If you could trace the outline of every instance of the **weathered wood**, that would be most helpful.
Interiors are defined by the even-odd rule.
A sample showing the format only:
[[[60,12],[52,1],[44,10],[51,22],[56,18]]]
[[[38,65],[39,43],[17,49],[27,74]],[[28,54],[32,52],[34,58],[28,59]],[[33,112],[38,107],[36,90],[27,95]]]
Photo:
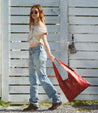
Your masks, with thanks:
[[[96,33],[94,34],[98,33],[98,26],[93,26],[87,25],[89,26],[81,25],[83,26],[79,25],[70,25],[69,28],[69,33],[75,34],[76,33]]]
[[[68,3],[67,2],[69,1],[65,0],[60,0],[60,48],[61,52],[60,53],[60,58],[58,58],[58,59],[67,64],[68,64],[68,59],[67,46],[66,47],[64,41],[65,43],[68,38],[68,28],[67,24],[68,18],[67,17],[68,13],[68,9],[67,5]],[[60,73],[62,77],[62,79],[65,79],[67,77],[67,73],[63,70],[62,71],[60,67]],[[62,91],[61,95],[62,93],[61,100],[64,102],[68,100],[65,98],[63,97],[65,97]]]
[[[29,77],[9,77],[9,80],[11,85],[18,84],[18,85],[23,84],[23,85],[30,84],[29,79]],[[56,77],[49,77],[50,81],[54,84],[58,84]]]
[[[86,15],[93,16],[97,16],[98,14],[98,8],[69,8],[69,15],[81,15],[88,16]]]
[[[14,43],[10,43],[10,49],[16,50],[20,51],[19,50],[23,49],[27,49],[28,51],[29,47],[29,43],[27,42],[12,42]],[[59,49],[60,45],[61,44],[57,43],[49,42],[49,43],[51,50],[60,50],[60,47]]]
[[[74,34],[75,42],[88,42],[86,43],[91,42],[98,42],[98,34]],[[73,34],[69,34],[69,38],[71,39],[72,35]]]
[[[29,18],[31,17],[27,16],[11,16],[11,19],[10,24],[29,24]],[[60,17],[58,16],[51,16],[47,17],[47,15],[45,18],[46,22],[45,20],[46,24],[57,24],[58,23],[59,25]]]
[[[27,68],[16,68],[12,67],[14,68],[10,68],[9,73],[9,75],[14,76],[18,76],[18,75],[22,76],[26,76],[29,75],[29,69]]]
[[[69,57],[69,60],[75,59],[78,60],[82,60],[82,59],[86,60],[87,59],[92,60],[96,60],[98,57],[98,52],[87,52],[89,51],[83,52],[85,51],[81,52],[83,51],[79,51],[75,54],[71,54]]]
[[[10,51],[10,58],[29,58],[29,51]],[[56,51],[51,51],[55,57],[58,57],[56,58],[61,57],[59,55],[60,53]]]
[[[9,95],[9,102],[18,103],[25,103],[26,101],[26,104],[29,100],[29,95],[26,95],[22,94],[24,95],[21,94],[19,95]],[[98,99],[98,95],[80,95],[75,99],[80,100],[97,100]],[[42,102],[43,101],[48,102],[52,102],[48,97],[47,95],[39,95],[39,101]]]
[[[11,32],[27,32],[25,33],[29,32],[29,25],[11,25],[10,33]],[[57,25],[47,25],[47,28],[48,32],[52,32],[51,33],[55,32],[59,32],[59,27],[61,26]]]
[[[11,15],[22,15],[20,16],[24,15],[26,16],[30,15],[30,11],[31,7],[30,8],[18,7],[12,7],[11,9],[11,13],[10,11]],[[46,16],[47,15],[55,15],[53,16],[57,15],[56,16],[60,14],[59,12],[59,8],[43,8],[43,10]]]
[[[35,4],[40,4],[42,6],[59,6],[59,0],[53,0],[55,1],[51,0],[49,1],[45,0],[41,1],[42,0],[28,0],[30,1],[24,0],[16,0],[18,1],[14,0],[10,0],[10,5],[13,6],[31,6]]]
[[[25,33],[21,34],[15,33],[17,34],[11,34],[10,38],[11,36],[11,39],[9,40],[14,41],[27,41],[28,35],[30,33],[24,34]],[[50,33],[47,35],[47,39],[48,41],[52,41],[59,42],[60,40],[60,34],[56,34]]]
[[[95,85],[98,86],[98,78],[83,78],[86,79],[91,85]],[[95,92],[93,91],[94,89],[98,90],[98,87],[90,87],[93,88],[89,90],[94,92],[93,93]],[[90,94],[92,94],[91,92]],[[93,76],[92,75],[92,77],[93,77]],[[97,77],[98,77],[98,76],[97,75]]]
[[[10,76],[29,76],[29,69],[27,68],[16,68],[12,67],[14,68],[10,68],[9,73]],[[55,74],[53,68],[46,68],[47,74],[49,76],[55,76]]]
[[[74,69],[79,75],[87,77],[93,77],[91,78],[97,77],[98,77],[98,69]],[[98,78],[96,78],[96,79],[97,79]]]
[[[2,99],[6,102],[8,102],[9,96],[9,76],[8,78],[9,72],[9,66],[8,68],[9,64],[9,28],[8,30],[9,26],[8,24],[9,18],[9,14],[8,9],[9,9],[8,5],[9,1],[6,1],[6,2],[3,0],[2,3],[2,11],[1,15],[2,13],[1,19],[2,17],[2,50],[3,48],[2,53]],[[6,14],[6,18],[5,16]]]
[[[17,93],[17,94],[20,93],[18,94],[22,93],[27,94],[25,93],[30,93],[30,86],[11,86],[9,87],[10,89],[9,93],[14,93],[12,94]],[[98,87],[89,87],[80,94],[98,94]],[[39,92],[42,93],[46,93],[41,85],[40,87],[39,85]],[[60,93],[60,89],[61,90],[59,86],[55,86],[56,89],[58,93]]]
[[[81,95],[81,94],[74,99],[76,100],[98,100],[98,95],[93,95],[87,94]]]
[[[97,27],[98,21],[97,17],[98,13],[97,0],[93,0],[96,2],[94,2],[91,0],[86,0],[88,1],[82,0],[74,0],[76,1],[69,0],[68,4],[66,0],[53,0],[55,1],[49,0],[51,1],[44,0],[43,2],[39,0],[28,0],[30,1],[24,0],[10,0],[10,18],[11,20],[9,21],[10,27],[10,41],[9,39],[10,45],[10,50],[9,55],[11,59],[10,58],[9,73],[9,95],[8,93],[10,103],[11,102],[28,102],[29,100],[29,78],[28,65],[27,58],[29,57],[28,48],[29,50],[29,45],[27,41],[28,34],[29,30],[29,17],[30,9],[32,5],[38,3],[42,5],[45,13],[45,17],[48,31],[49,35],[47,36],[51,50],[54,56],[62,61],[66,64],[70,66],[79,74],[89,82],[93,85],[89,87],[80,94],[76,99],[82,100],[86,100],[86,99],[90,100],[98,98],[98,84],[97,80],[98,76],[98,64],[97,60],[98,52],[98,44],[95,42],[98,42],[98,25]],[[69,56],[67,52],[68,50],[67,45],[68,35],[68,31],[70,40],[73,33],[76,41],[75,45],[77,52],[76,54],[69,54]],[[49,78],[54,85],[58,85],[58,83],[54,73],[53,68],[47,68],[47,74]],[[42,101],[50,101],[43,89],[42,86],[39,86],[39,99]],[[66,71],[61,68],[59,68],[62,77],[64,77],[63,79],[67,78],[66,74],[67,75]],[[64,101],[65,97],[61,91],[60,92],[59,86],[56,86],[58,94],[59,92],[61,97],[64,103]],[[52,67],[52,62],[48,59],[47,63],[47,67]],[[69,32],[68,29],[68,24],[69,26]],[[67,16],[68,14],[69,18]]]
[[[72,1],[74,0],[69,0],[69,6],[73,6],[76,7],[74,6],[81,7],[98,7],[98,0],[85,0],[87,1],[83,0],[76,0]]]
[[[96,60],[97,61],[89,60],[70,60],[69,64],[70,64],[71,67],[76,68],[98,68],[98,61]]]
[[[84,76],[82,77],[91,83],[90,84],[94,87],[89,87],[80,94],[75,100],[97,100],[98,96],[98,93],[96,92],[98,89],[98,64],[97,60],[98,52],[98,43],[97,45],[98,39],[98,26],[97,28],[98,20],[97,22],[98,9],[97,0],[73,0],[75,1],[69,0],[69,38],[71,41],[72,35],[73,33],[74,35],[75,41],[75,45],[77,52],[78,53],[72,54],[69,53],[69,66],[73,68],[80,76]]]
[[[2,19],[0,18],[0,98],[2,95],[2,25],[1,22],[2,24]],[[0,17],[2,17],[1,15],[2,15],[1,11],[2,13],[2,2],[0,1]]]
[[[70,16],[69,19],[69,24],[81,24],[79,25],[83,24],[87,25],[91,25],[96,24],[94,25],[98,24],[98,17],[76,17]]]
[[[18,94],[14,95],[9,95],[9,102],[14,103],[25,103],[29,102],[30,95],[28,94],[25,95],[25,94],[16,95]],[[42,101],[48,102],[52,102],[51,98],[50,100],[49,97],[46,95],[39,95],[39,102],[44,102]]]
[[[96,51],[97,53],[98,49],[98,43],[75,43],[76,50],[80,50],[89,51]]]
[[[20,94],[21,93],[27,94],[25,93],[30,93],[30,86],[10,86],[9,88],[10,90],[9,91],[10,95],[11,93],[15,94],[14,93]],[[38,86],[38,92],[41,93],[46,93],[42,86]],[[59,86],[55,86],[56,89],[58,93],[60,93],[60,89],[61,90]]]
[[[29,63],[28,65],[27,59],[20,58],[22,59],[16,59],[10,60],[10,67],[26,67],[24,68],[28,67]],[[53,67],[53,66],[50,60],[47,60],[47,67]]]
[[[60,12],[61,16],[60,23],[61,24],[60,29],[60,47],[61,51],[60,56],[60,60],[65,63],[68,64],[68,56],[67,49],[64,43],[65,42],[68,40],[68,32],[67,19],[67,0],[63,1],[65,0],[60,0]],[[64,70],[62,70],[61,73],[61,75],[64,75]],[[66,74],[67,76],[67,73]]]

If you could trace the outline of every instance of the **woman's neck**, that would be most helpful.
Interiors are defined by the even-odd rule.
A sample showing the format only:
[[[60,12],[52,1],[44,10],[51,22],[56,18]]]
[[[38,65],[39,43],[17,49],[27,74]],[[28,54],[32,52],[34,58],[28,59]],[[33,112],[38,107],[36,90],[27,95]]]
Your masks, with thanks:
[[[34,22],[34,24],[35,26],[40,24],[41,21],[39,19],[35,19]]]

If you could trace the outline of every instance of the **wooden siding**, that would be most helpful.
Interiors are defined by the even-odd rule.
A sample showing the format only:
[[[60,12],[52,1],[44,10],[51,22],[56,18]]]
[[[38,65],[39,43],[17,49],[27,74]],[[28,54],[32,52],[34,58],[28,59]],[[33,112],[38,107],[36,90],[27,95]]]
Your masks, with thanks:
[[[2,27],[1,22],[2,24],[1,19],[1,7],[2,5],[0,0],[0,98],[2,95]]]
[[[69,18],[68,16],[69,24],[69,39],[71,39],[71,34],[74,34],[75,40],[76,40],[75,45],[77,52],[76,54],[70,54],[69,52],[69,66],[70,66],[79,74],[84,78],[90,82],[91,84],[91,86],[89,87],[80,94],[76,99],[81,100],[98,100],[98,0],[69,0]]]
[[[3,41],[2,48],[3,46],[2,59],[2,99],[7,102],[17,103],[21,103],[28,102],[29,98],[29,76],[27,58],[29,57],[28,52],[29,45],[27,41],[27,39],[29,31],[29,14],[31,6],[35,4],[39,4],[42,5],[45,15],[46,25],[47,23],[48,34],[47,38],[52,52],[54,56],[70,66],[79,74],[84,78],[91,83],[91,86],[89,87],[80,94],[76,99],[77,100],[98,100],[98,45],[98,0],[48,0],[50,1],[45,0],[41,1],[42,0],[9,0],[6,2],[2,1],[3,12],[2,15],[2,24],[3,34],[2,43]],[[47,75],[55,87],[63,102],[66,102],[66,99],[64,95],[58,85],[58,83],[53,70],[51,61],[50,61],[48,57],[47,66]],[[75,45],[77,52],[78,53],[73,54],[69,54],[67,40],[71,40],[72,33],[73,35],[74,33],[75,41]],[[51,101],[46,94],[42,87],[40,83],[39,84],[39,100],[42,101]],[[62,68],[58,68],[61,74],[63,79],[67,78],[67,74]],[[6,17],[5,19],[5,15],[7,15]]]

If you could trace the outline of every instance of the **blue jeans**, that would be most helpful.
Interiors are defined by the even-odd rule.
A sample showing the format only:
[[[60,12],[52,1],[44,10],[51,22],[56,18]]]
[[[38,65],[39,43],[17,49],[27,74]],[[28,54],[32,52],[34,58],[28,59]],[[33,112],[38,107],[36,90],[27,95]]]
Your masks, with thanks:
[[[30,97],[29,102],[33,104],[38,107],[38,78],[40,82],[43,87],[49,98],[52,98],[53,103],[57,103],[61,101],[59,96],[56,91],[56,90],[52,84],[47,76],[46,71],[46,67],[47,55],[45,50],[43,46],[44,45],[42,45],[38,46],[29,48],[29,72],[30,88]]]

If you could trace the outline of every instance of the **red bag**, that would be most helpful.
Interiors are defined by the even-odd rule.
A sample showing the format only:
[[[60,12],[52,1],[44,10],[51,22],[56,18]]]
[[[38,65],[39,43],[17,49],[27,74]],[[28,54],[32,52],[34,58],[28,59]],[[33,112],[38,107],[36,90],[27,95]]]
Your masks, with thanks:
[[[72,69],[68,66],[62,62],[56,59],[57,62],[66,70],[69,75],[68,79],[64,80],[62,79],[60,74],[57,69],[57,68],[54,63],[55,62],[52,62],[54,70],[55,73],[60,86],[65,95],[70,102],[73,101],[76,96],[77,96],[85,89],[89,86],[90,86],[90,83],[88,82],[80,76]]]

